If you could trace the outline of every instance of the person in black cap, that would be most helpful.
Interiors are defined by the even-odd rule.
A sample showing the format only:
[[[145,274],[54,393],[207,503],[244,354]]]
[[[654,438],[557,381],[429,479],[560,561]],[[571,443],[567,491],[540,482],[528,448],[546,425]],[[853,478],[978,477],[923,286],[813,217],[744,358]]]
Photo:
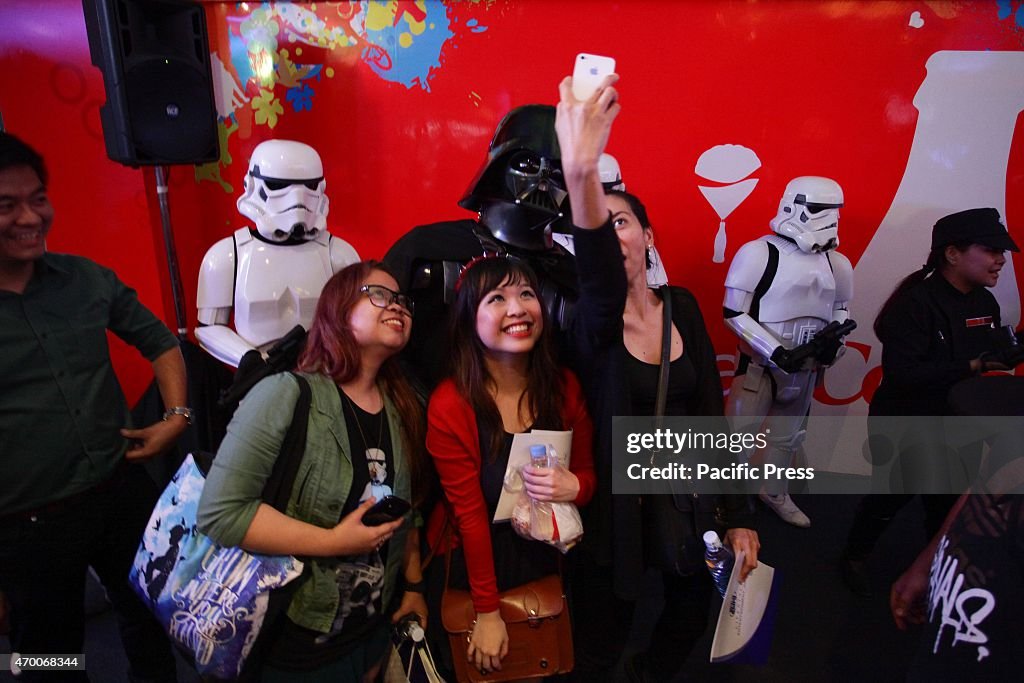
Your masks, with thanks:
[[[955,382],[989,370],[1007,370],[1024,360],[1024,346],[997,348],[997,333],[1001,325],[999,304],[989,289],[995,285],[1006,260],[1005,251],[1019,252],[995,208],[975,208],[947,215],[933,225],[931,250],[924,266],[901,281],[880,310],[873,329],[883,346],[882,359],[883,378],[869,406],[869,416],[940,416],[949,414],[948,393]],[[913,497],[908,494],[871,494],[860,502],[840,564],[842,579],[854,593],[866,596],[872,593],[865,560],[895,514]],[[935,535],[957,497],[955,495],[922,495],[928,539]],[[924,467],[935,466],[928,459],[927,443],[922,449]],[[912,454],[900,453],[905,462]]]

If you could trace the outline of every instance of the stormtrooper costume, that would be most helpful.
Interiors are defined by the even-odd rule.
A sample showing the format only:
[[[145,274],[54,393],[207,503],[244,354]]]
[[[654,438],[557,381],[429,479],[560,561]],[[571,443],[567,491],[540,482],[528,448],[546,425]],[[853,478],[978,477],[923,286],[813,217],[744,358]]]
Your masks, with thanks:
[[[550,317],[559,329],[565,330],[571,321],[573,304],[578,296],[573,255],[552,239],[555,231],[569,232],[568,201],[561,170],[559,147],[554,128],[555,108],[548,105],[526,105],[510,111],[499,123],[490,145],[487,159],[458,205],[478,213],[475,220],[448,221],[415,227],[399,239],[383,258],[397,278],[401,288],[415,299],[416,321],[409,344],[402,356],[407,368],[420,382],[424,391],[430,391],[442,377],[444,361],[449,351],[446,337],[447,307],[454,298],[454,287],[463,264],[484,253],[504,253],[526,260],[537,273],[541,283],[540,296]]]
[[[313,148],[297,141],[271,140],[260,143],[252,153],[242,195],[236,200],[239,212],[253,221],[254,227],[241,228],[215,244],[206,252],[199,275],[197,299],[199,327],[194,331],[201,346],[214,357],[236,368],[244,354],[255,349],[263,354],[297,324],[308,330],[321,289],[332,274],[360,259],[351,244],[330,234],[325,227],[329,207],[321,158]]]
[[[742,246],[731,263],[725,283],[724,314],[726,325],[740,338],[740,358],[726,406],[727,416],[742,418],[757,417],[757,425],[741,419],[735,423],[758,429],[762,420],[770,429],[765,462],[789,468],[805,436],[804,425],[820,370],[833,364],[845,350],[838,340],[824,352],[795,365],[789,361],[790,351],[808,342],[831,321],[844,322],[848,319],[848,304],[853,294],[853,276],[851,262],[838,252],[838,220],[844,197],[840,186],[830,178],[809,176],[794,178],[786,187],[776,216],[769,224],[774,232]],[[810,519],[792,502],[782,479],[773,490],[762,491],[761,499],[787,522],[800,527],[809,527]]]

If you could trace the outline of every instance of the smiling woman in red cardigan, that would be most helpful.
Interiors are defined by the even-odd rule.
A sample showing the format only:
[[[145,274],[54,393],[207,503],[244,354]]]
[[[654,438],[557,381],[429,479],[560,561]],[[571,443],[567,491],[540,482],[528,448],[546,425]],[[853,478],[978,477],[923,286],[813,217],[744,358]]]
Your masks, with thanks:
[[[509,523],[491,523],[499,499],[514,434],[536,429],[573,430],[570,467],[526,468],[523,475],[527,492],[536,500],[586,504],[592,497],[596,484],[591,447],[592,426],[576,376],[558,366],[545,314],[538,295],[536,276],[524,262],[494,256],[475,259],[464,270],[458,284],[452,324],[452,375],[438,386],[429,404],[427,441],[462,544],[452,552],[451,587],[469,586],[476,614],[476,624],[465,653],[453,652],[452,657],[465,656],[480,671],[498,670],[509,646],[508,632],[498,610],[499,592],[558,571],[558,551],[546,544],[518,537]],[[435,539],[440,534],[445,508],[439,505],[429,527]]]

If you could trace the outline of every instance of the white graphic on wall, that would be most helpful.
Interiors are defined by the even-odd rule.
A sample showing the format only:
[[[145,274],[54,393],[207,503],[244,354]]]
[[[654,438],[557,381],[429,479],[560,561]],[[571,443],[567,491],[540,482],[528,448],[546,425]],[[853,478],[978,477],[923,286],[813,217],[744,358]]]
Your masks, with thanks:
[[[850,314],[860,325],[847,339],[849,352],[824,377],[824,390],[838,406],[815,402],[812,410],[815,415],[866,415],[867,403],[863,395],[865,377],[881,363],[881,347],[873,331],[873,323],[881,306],[901,279],[922,266],[929,252],[932,225],[942,216],[968,208],[995,207],[1005,219],[1007,168],[1017,118],[1024,106],[1024,52],[998,51],[939,51],[928,57],[926,75],[912,102],[920,113],[904,174],[890,208],[854,268],[855,285]],[[805,446],[808,455],[835,453],[837,443],[862,443],[867,429],[861,420],[845,420],[843,430],[811,433]],[[1020,301],[1012,260],[1008,259],[992,292],[1000,304],[1003,324],[1017,326],[1020,319]],[[870,470],[867,462],[828,462],[824,460],[810,463],[842,472],[864,473]]]
[[[971,52],[943,51],[933,54],[926,63],[927,74],[913,101],[920,114],[905,173],[889,210],[855,267],[855,295],[850,315],[862,323],[850,337],[872,347],[866,370],[880,363],[880,347],[870,324],[900,279],[921,267],[929,251],[932,226],[942,216],[969,208],[995,207],[1005,219],[1005,192],[1010,148],[1018,115],[1024,107],[1024,52]],[[1020,319],[1020,301],[1012,260],[1007,260],[992,291],[1000,305],[1003,323],[1016,327]]]
[[[241,86],[233,74],[226,67],[216,52],[210,54],[213,88],[218,115],[222,120],[230,117],[249,100]]]
[[[695,172],[700,178],[721,184],[717,186],[697,185],[720,219],[714,243],[713,263],[721,263],[725,262],[725,252],[727,241],[725,220],[753,191],[759,179],[747,177],[761,167],[761,163],[754,151],[741,145],[723,144],[711,148],[702,153],[696,163]]]

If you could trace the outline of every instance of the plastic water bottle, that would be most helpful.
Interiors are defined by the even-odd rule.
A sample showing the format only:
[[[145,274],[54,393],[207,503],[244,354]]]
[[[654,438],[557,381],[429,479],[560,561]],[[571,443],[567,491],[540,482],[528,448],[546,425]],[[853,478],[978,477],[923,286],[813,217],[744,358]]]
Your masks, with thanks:
[[[709,530],[702,536],[706,547],[705,556],[705,562],[720,595],[724,598],[734,565],[735,557],[731,550],[723,545],[717,533],[713,530]]]
[[[531,500],[531,535],[537,540],[553,540],[555,531],[553,513],[553,509],[550,502]],[[530,445],[531,466],[535,467],[546,468],[553,466],[546,444]]]
[[[549,467],[549,459],[547,446],[543,444],[531,445],[530,450],[531,466],[544,468]]]

